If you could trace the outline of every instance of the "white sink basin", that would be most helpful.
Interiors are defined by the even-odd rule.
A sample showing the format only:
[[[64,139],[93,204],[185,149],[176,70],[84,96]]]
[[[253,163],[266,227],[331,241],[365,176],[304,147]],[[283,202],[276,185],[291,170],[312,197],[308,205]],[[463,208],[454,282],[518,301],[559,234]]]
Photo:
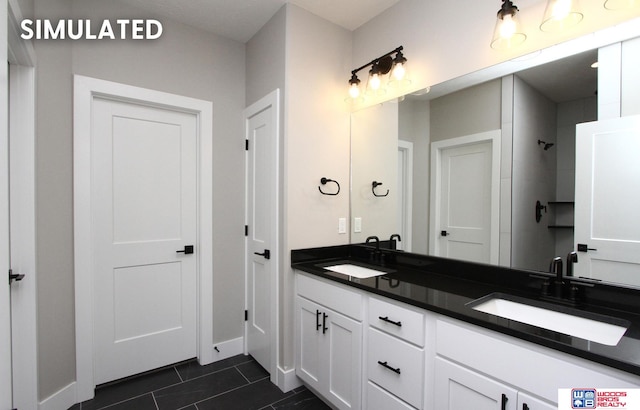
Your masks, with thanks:
[[[625,320],[592,314],[587,314],[593,318],[584,317],[585,313],[570,308],[562,309],[568,312],[563,312],[543,307],[534,306],[524,299],[502,294],[491,294],[467,304],[475,310],[523,323],[607,345],[616,346],[628,328]]]
[[[369,268],[357,265],[348,263],[339,264],[328,266],[323,266],[325,269],[353,277],[363,279],[387,274],[388,272],[380,270],[374,269]]]

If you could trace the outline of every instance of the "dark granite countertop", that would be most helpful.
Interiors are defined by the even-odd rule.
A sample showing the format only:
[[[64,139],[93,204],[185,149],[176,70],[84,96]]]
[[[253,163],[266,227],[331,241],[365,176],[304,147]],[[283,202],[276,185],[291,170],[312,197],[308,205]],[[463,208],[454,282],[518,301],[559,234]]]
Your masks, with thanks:
[[[640,290],[587,280],[572,279],[578,290],[577,302],[570,306],[560,300],[551,300],[543,295],[542,288],[555,277],[541,272],[526,271],[382,249],[382,263],[379,256],[372,257],[372,247],[360,245],[344,245],[340,246],[293,250],[291,254],[292,268],[457,319],[628,372],[640,375]],[[514,321],[474,310],[466,304],[479,298],[495,292],[528,299],[533,304],[552,307],[556,310],[577,310],[586,315],[600,315],[630,323],[628,330],[616,346],[610,346]],[[386,275],[363,279],[355,278],[322,268],[342,262],[360,264],[386,270]]]

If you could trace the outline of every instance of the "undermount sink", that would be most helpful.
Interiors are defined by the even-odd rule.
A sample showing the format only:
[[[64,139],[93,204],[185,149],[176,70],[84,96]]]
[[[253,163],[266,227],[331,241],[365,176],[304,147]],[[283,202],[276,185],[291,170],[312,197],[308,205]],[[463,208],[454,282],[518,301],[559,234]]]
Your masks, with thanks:
[[[466,304],[473,309],[482,312],[538,327],[610,346],[616,346],[625,333],[630,324],[628,321],[621,319],[554,305],[500,293],[493,293]]]
[[[372,277],[379,276],[391,273],[388,269],[383,270],[375,268],[371,268],[363,266],[358,264],[348,263],[340,263],[335,265],[321,266],[325,269],[352,277],[363,279]]]

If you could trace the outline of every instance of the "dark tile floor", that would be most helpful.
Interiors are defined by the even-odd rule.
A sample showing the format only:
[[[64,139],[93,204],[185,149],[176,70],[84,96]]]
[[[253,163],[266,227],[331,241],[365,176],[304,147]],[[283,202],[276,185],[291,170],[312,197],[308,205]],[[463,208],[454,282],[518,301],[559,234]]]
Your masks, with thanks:
[[[94,399],[73,406],[70,410],[96,410],[100,409],[119,410],[211,410],[215,409],[232,410],[277,410],[298,409],[311,410],[328,409],[330,408],[304,386],[285,394],[270,382],[268,373],[250,356],[239,355],[201,367],[196,361],[179,364],[113,384],[97,387]]]

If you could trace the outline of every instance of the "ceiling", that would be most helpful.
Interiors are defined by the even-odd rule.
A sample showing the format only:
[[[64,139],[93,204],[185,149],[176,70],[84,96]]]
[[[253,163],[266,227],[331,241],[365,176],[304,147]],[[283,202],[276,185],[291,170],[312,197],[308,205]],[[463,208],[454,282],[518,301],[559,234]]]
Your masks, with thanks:
[[[597,61],[598,55],[597,50],[591,50],[519,72],[517,75],[530,85],[556,103],[568,101],[589,97],[593,97],[597,91],[597,69],[591,68],[591,64]]]
[[[243,43],[247,42],[281,7],[287,3],[294,4],[340,26],[352,31],[399,1],[400,0],[184,0],[180,1],[172,0],[119,0],[123,3],[136,7],[154,16],[169,18]]]

